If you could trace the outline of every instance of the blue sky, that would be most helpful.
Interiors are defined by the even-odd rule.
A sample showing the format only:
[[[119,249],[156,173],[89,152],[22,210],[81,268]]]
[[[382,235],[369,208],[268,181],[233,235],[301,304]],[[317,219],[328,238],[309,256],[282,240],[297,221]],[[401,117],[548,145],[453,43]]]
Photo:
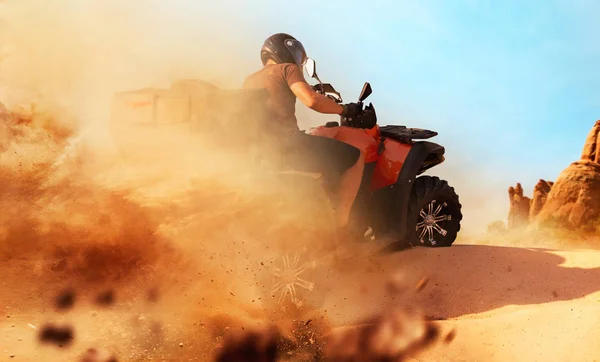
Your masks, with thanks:
[[[212,36],[218,36],[229,53],[241,58],[253,60],[244,71],[260,67],[258,50],[264,38],[275,32],[288,32],[299,38],[316,61],[321,78],[335,85],[349,101],[356,98],[364,81],[369,81],[375,91],[369,100],[375,104],[381,124],[399,124],[436,130],[440,133],[436,140],[447,148],[448,162],[437,171],[461,186],[471,204],[490,193],[507,207],[506,187],[520,180],[528,193],[539,178],[555,179],[560,171],[579,157],[586,136],[596,119],[600,119],[600,28],[600,1],[457,1],[287,1],[255,0],[243,2],[230,1],[188,2],[194,10],[178,16],[210,23]],[[310,125],[328,120],[300,108],[301,123]],[[495,210],[494,215],[506,212]]]

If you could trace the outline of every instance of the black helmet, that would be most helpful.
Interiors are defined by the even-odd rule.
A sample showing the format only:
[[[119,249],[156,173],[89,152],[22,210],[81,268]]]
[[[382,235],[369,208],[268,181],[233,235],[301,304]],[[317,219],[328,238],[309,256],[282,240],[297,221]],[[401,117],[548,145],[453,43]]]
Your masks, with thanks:
[[[261,50],[261,59],[264,66],[269,58],[278,64],[287,63],[294,63],[299,66],[303,66],[307,58],[307,55],[302,43],[289,34],[281,33],[277,33],[266,39]]]

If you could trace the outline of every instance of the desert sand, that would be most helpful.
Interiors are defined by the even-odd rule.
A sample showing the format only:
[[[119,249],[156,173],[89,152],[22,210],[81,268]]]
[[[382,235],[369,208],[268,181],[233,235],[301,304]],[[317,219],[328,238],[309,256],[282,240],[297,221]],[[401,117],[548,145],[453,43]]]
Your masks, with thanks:
[[[336,291],[327,295],[323,306],[335,327],[350,326],[384,310],[408,304],[417,305],[428,318],[440,324],[443,336],[454,330],[457,336],[449,343],[440,342],[411,360],[418,361],[595,361],[599,353],[597,324],[600,320],[600,305],[598,301],[600,286],[600,252],[592,250],[558,250],[486,245],[456,245],[450,248],[438,249],[417,248],[371,259],[358,267],[344,268],[332,276],[336,281]],[[38,345],[37,331],[53,310],[52,297],[56,290],[51,284],[40,285],[34,280],[24,281],[22,275],[34,276],[35,272],[19,270],[18,266],[29,269],[26,262],[3,263],[1,304],[6,316],[0,319],[0,360],[29,361],[43,360],[50,361],[79,355],[87,343],[104,341],[99,336],[102,325],[94,324],[94,318],[108,324],[111,333],[129,323],[123,316],[146,315],[138,318],[141,324],[154,315],[142,302],[122,303],[112,311],[83,307],[59,318],[86,325],[72,348],[61,351],[52,346]],[[185,345],[164,356],[166,360],[204,360],[201,356],[189,355],[190,335],[166,341],[176,347],[181,342]],[[415,286],[424,276],[429,279],[421,291],[408,291],[399,297],[387,287],[389,276],[399,276],[407,286]],[[155,318],[168,318],[168,324],[173,331],[179,328],[185,329],[202,321],[200,317],[196,321],[178,319],[176,310],[167,315],[158,313]],[[183,303],[199,296],[198,291],[189,293],[184,287],[181,295],[174,297]],[[121,337],[126,341],[130,336],[124,331]]]

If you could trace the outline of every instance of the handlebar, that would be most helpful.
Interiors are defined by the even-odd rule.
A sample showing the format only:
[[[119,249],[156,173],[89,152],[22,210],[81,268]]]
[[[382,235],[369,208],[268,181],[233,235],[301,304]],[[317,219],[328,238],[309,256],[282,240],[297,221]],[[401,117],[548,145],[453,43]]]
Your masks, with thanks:
[[[362,113],[357,116],[350,118],[340,116],[340,125],[355,128],[364,128],[369,129],[374,127],[377,123],[376,111],[371,103],[364,107]],[[343,101],[340,93],[336,91],[332,85],[328,83],[324,83],[318,82],[320,83],[311,87],[318,93],[326,96],[335,101],[336,103],[341,104]],[[369,83],[365,83],[363,89],[360,94],[358,104],[363,106],[363,102],[371,93],[371,88]]]
[[[377,118],[375,110],[372,104],[368,104],[359,115],[349,118],[340,115],[340,125],[354,128],[369,129],[373,128],[377,123]]]

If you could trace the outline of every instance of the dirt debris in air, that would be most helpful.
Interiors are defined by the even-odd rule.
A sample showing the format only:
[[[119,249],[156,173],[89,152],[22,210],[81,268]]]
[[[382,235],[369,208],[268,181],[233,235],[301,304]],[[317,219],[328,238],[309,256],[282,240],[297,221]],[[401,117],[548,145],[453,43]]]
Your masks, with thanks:
[[[97,305],[105,307],[109,306],[113,304],[115,300],[115,295],[114,291],[109,289],[104,291],[97,295],[96,299],[95,301]]]
[[[151,303],[155,303],[159,301],[160,295],[159,289],[155,287],[151,288],[150,288],[147,293],[147,301]]]
[[[457,330],[453,329],[444,337],[444,342],[447,344],[452,343],[456,337],[457,332],[455,331]]]
[[[118,362],[117,357],[112,353],[106,350],[102,349],[93,348],[89,348],[81,357],[77,362]]]
[[[373,318],[360,326],[339,328],[327,328],[323,330],[304,328],[309,326],[307,322],[295,324],[292,333],[286,333],[274,326],[244,330],[237,330],[225,335],[223,344],[217,348],[215,358],[218,362],[241,361],[295,361],[299,360],[336,361],[354,361],[358,362],[377,361],[404,361],[413,356],[434,345],[440,336],[439,326],[431,322],[426,322],[408,312],[396,311]],[[442,339],[446,343],[451,343],[456,333],[452,331]]]
[[[306,310],[286,315],[287,317],[270,324],[244,327],[243,322],[226,315],[210,317],[206,320],[206,325],[213,335],[211,353],[213,362],[235,361],[240,362],[256,362],[311,360],[330,361],[353,361],[362,362],[382,360],[403,361],[432,346],[440,336],[439,326],[427,321],[410,311],[397,310],[374,317],[355,327],[333,328],[329,325],[324,315],[319,316],[320,312]],[[163,348],[177,337],[168,335],[167,339],[159,340],[156,352],[149,351],[139,356],[145,358],[162,356],[161,358],[197,357],[204,352],[192,343],[191,348],[182,348],[188,344],[186,340],[179,339],[175,345],[181,352],[163,350]],[[52,343],[61,347],[69,345],[74,338],[74,330],[72,326],[59,326],[48,324],[40,331],[40,343]],[[78,361],[83,362],[100,362],[117,361],[116,354],[100,348],[89,348]],[[440,339],[445,343],[451,343],[457,333],[453,330]],[[307,314],[312,316],[305,318]]]
[[[74,306],[76,298],[76,294],[74,290],[69,288],[64,290],[57,296],[55,304],[57,309],[60,311],[63,311],[71,309]]]
[[[421,292],[427,285],[429,281],[429,278],[427,277],[422,277],[418,282],[416,286],[416,290],[419,292]]]
[[[163,205],[150,210],[126,192],[103,188],[86,179],[74,182],[79,176],[77,168],[65,179],[53,184],[51,167],[56,159],[51,157],[48,161],[37,166],[39,172],[21,173],[5,178],[10,172],[0,174],[0,184],[8,184],[23,198],[12,205],[15,213],[0,221],[0,226],[7,226],[9,235],[26,235],[29,243],[20,243],[14,246],[0,243],[0,248],[14,258],[29,256],[34,250],[36,258],[62,264],[59,269],[45,268],[42,277],[56,283],[44,285],[45,280],[35,279],[48,290],[69,280],[75,287],[63,289],[56,296],[52,290],[44,294],[60,312],[72,311],[82,297],[88,294],[96,307],[116,306],[109,314],[116,314],[118,319],[125,316],[115,303],[117,299],[115,290],[119,290],[118,300],[127,303],[128,299],[120,290],[137,282],[147,266],[151,266],[161,272],[160,279],[133,287],[145,309],[148,301],[161,311],[154,314],[145,310],[130,309],[134,315],[145,314],[134,327],[117,320],[106,323],[105,309],[83,313],[93,322],[75,316],[66,326],[49,323],[38,329],[38,343],[64,347],[72,346],[77,334],[77,343],[93,346],[80,356],[80,361],[116,361],[118,356],[101,348],[119,344],[119,359],[136,358],[179,358],[220,361],[279,361],[294,360],[369,361],[387,358],[399,360],[430,346],[439,334],[435,325],[407,312],[382,315],[368,322],[366,326],[343,330],[329,326],[325,313],[315,311],[302,315],[286,315],[273,321],[262,312],[253,312],[257,307],[242,306],[259,327],[242,323],[223,323],[218,329],[207,332],[212,326],[209,321],[221,312],[234,314],[232,307],[222,304],[224,300],[245,298],[244,292],[235,288],[237,298],[228,298],[229,289],[219,287],[235,277],[228,274],[211,273],[210,266],[190,284],[209,285],[213,288],[201,289],[202,300],[211,292],[211,302],[221,308],[207,308],[194,315],[194,320],[202,322],[202,326],[173,320],[173,308],[200,308],[178,287],[168,292],[161,288],[168,284],[169,270],[203,262],[204,268],[212,259],[177,258],[186,251],[181,237],[165,237],[159,231],[159,226],[185,232],[170,219],[197,219],[189,222],[191,244],[221,238],[232,238],[229,234],[217,235],[216,231],[229,229],[231,218],[228,208],[239,209],[234,220],[252,223],[255,219],[248,213],[256,209],[250,198],[240,205],[228,205],[226,196],[221,198],[217,213],[192,214],[199,211],[190,206],[191,211]],[[52,154],[61,155],[70,134],[48,146]],[[39,215],[29,211],[32,202],[36,205],[58,204]],[[105,344],[83,338],[92,332],[102,337]],[[197,255],[212,255],[212,250],[193,250]],[[27,132],[28,123],[20,123],[19,132]],[[63,348],[55,352],[58,359],[67,350]],[[188,276],[185,270],[176,276],[181,280]],[[260,301],[260,297],[254,295],[246,300]],[[160,312],[171,313],[162,319]],[[111,286],[102,291],[98,285]],[[207,231],[203,224],[212,225]],[[186,314],[181,319],[192,318]],[[229,316],[235,322],[237,316]]]
[[[53,344],[59,347],[68,347],[73,342],[74,336],[74,331],[72,326],[68,325],[59,326],[49,323],[42,327],[38,335],[39,341],[43,343]]]

